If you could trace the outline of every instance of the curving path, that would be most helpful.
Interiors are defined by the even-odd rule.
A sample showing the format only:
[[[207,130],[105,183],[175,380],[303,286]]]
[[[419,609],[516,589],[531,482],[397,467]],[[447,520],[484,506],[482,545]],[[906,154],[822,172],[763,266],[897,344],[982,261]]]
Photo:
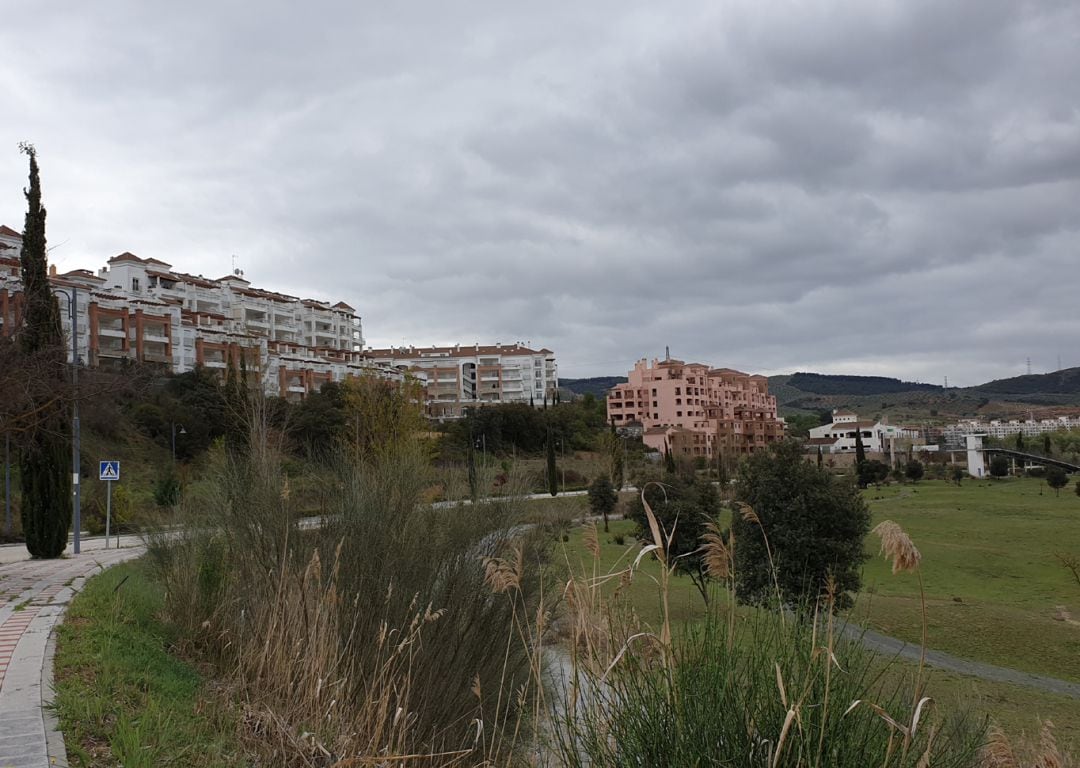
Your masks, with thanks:
[[[71,599],[89,577],[111,566],[143,554],[141,542],[136,537],[125,537],[120,549],[103,549],[103,540],[84,541],[82,554],[54,560],[30,560],[23,545],[0,547],[0,768],[32,768],[67,765],[64,743],[54,716],[48,706],[52,699],[52,660],[54,645],[53,630]]]
[[[926,658],[927,666],[978,678],[983,680],[1023,686],[1075,699],[1080,699],[1080,683],[1073,682],[970,660],[939,651],[927,649]],[[919,661],[921,651],[920,646],[851,624],[844,626],[845,635],[860,641],[868,648],[885,656],[896,657],[915,663]]]

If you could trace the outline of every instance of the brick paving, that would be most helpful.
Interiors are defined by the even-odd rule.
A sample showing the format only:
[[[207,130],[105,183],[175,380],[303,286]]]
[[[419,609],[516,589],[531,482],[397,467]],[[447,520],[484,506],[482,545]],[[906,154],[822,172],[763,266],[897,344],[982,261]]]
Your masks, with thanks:
[[[67,604],[89,577],[110,566],[138,556],[143,550],[135,539],[120,549],[101,549],[101,542],[88,542],[80,555],[54,560],[31,561],[22,547],[0,547],[0,617],[0,768],[32,768],[68,765],[58,725],[48,706],[52,697],[52,633]]]

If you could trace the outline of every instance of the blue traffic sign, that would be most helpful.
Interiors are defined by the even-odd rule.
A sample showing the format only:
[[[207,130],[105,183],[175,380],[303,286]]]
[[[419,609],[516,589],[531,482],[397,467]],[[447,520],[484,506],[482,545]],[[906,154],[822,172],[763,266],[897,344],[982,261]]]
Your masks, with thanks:
[[[120,478],[120,463],[117,459],[112,461],[99,461],[99,480],[108,481],[118,481]]]

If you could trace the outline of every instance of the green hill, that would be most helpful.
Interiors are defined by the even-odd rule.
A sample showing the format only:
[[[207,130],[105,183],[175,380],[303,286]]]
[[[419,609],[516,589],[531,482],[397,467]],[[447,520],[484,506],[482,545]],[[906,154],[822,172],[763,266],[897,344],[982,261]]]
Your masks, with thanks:
[[[580,379],[559,378],[559,386],[579,395],[590,393],[598,398],[605,397],[608,391],[615,385],[627,382],[627,378],[623,376],[609,376],[605,377],[580,378]]]

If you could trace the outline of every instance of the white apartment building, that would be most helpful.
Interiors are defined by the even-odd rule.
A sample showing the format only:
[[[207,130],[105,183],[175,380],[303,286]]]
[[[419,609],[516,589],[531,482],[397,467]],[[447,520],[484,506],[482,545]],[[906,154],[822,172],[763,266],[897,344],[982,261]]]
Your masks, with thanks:
[[[810,429],[807,447],[815,450],[820,446],[825,453],[833,453],[856,452],[856,433],[860,434],[864,449],[869,453],[884,453],[889,447],[889,439],[915,439],[919,437],[919,431],[872,420],[860,420],[856,413],[837,409],[833,414],[833,423]]]
[[[518,341],[514,344],[481,345],[442,347],[405,347],[385,349],[368,349],[363,354],[371,362],[380,366],[388,366],[405,373],[426,378],[426,402],[428,415],[440,419],[462,417],[465,408],[474,405],[514,402],[540,404],[547,398],[553,400],[558,386],[558,373],[554,352],[544,348],[535,350]]]
[[[944,427],[942,431],[948,446],[961,446],[965,444],[965,436],[972,434],[979,434],[997,438],[1004,438],[1020,434],[1026,436],[1034,436],[1049,432],[1072,429],[1080,429],[1080,416],[1073,415],[1039,420],[1032,419],[1022,420],[992,420],[988,422],[979,420],[966,420]]]
[[[318,389],[323,383],[366,374],[401,379],[401,371],[377,365],[364,356],[361,317],[344,301],[333,305],[255,288],[238,272],[215,280],[174,271],[171,264],[125,252],[108,260],[108,265],[97,272],[77,270],[57,275],[53,269],[49,278],[60,299],[65,333],[70,333],[69,295],[77,294],[78,356],[89,366],[116,365],[128,361],[165,365],[178,374],[200,366],[223,371],[231,360],[236,366],[243,355],[249,373],[260,376],[266,393],[297,399]],[[0,335],[10,335],[21,317],[22,297],[20,261],[21,235],[8,227],[0,226]]]

